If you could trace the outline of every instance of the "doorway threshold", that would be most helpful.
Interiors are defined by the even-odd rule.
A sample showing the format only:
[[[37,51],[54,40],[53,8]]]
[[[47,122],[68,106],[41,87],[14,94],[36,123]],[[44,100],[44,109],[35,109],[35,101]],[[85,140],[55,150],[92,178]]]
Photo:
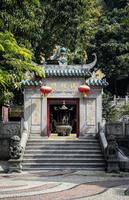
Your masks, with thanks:
[[[58,136],[58,134],[54,133],[55,134],[51,134],[51,136],[47,139],[52,140],[78,140],[80,139],[76,137],[76,134],[71,134],[68,136]]]

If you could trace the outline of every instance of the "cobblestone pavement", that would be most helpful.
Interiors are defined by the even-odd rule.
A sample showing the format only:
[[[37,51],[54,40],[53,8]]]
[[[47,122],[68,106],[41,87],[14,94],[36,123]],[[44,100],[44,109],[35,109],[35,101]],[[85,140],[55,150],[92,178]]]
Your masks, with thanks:
[[[129,200],[129,196],[124,195],[125,190],[129,187],[129,173],[125,174],[116,175],[112,174],[108,175],[104,173],[98,173],[94,174],[83,171],[77,171],[65,170],[63,171],[47,171],[31,173],[11,174],[0,174],[0,199],[6,200],[65,200]]]

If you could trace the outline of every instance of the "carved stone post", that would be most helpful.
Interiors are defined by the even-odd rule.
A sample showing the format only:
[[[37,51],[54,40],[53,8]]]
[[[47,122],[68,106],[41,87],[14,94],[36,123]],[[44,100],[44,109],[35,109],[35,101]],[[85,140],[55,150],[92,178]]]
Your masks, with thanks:
[[[108,144],[106,153],[107,155],[107,172],[110,173],[114,172],[119,173],[120,171],[118,157],[118,145],[117,143],[114,135],[110,135],[108,139]]]
[[[20,145],[20,140],[19,136],[15,135],[11,137],[10,142],[10,153],[9,168],[9,172],[21,172],[22,168],[21,165],[21,161],[20,159],[22,151],[22,147]]]

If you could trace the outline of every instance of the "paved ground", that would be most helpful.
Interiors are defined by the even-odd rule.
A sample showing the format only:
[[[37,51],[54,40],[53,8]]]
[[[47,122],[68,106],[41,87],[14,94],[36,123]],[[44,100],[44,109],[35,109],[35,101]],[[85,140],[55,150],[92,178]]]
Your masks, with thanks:
[[[93,173],[88,173],[84,171],[75,171],[67,170],[65,171],[47,171],[34,173],[8,174],[0,174],[0,199],[20,200],[129,200],[129,196],[124,195],[125,190],[129,187],[129,173],[125,174],[115,175],[109,175],[102,173],[96,173],[96,175]]]

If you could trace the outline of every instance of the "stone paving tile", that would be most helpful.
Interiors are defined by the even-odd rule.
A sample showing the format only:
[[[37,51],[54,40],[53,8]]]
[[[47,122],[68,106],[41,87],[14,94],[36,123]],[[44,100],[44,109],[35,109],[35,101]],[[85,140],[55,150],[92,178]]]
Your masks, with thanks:
[[[129,196],[125,196],[124,193],[124,192],[129,185],[123,185],[125,186],[114,187],[116,188],[111,188],[106,191],[105,192],[98,195],[88,197],[79,199],[80,200],[129,200]],[[78,200],[77,198],[76,200]]]
[[[27,193],[36,191],[38,194],[38,191],[46,190],[52,188],[53,188],[60,185],[60,183],[48,183],[50,184],[45,184],[40,186],[28,188],[26,189],[21,189],[17,188],[19,189],[15,191],[14,190],[10,191],[5,190],[7,191],[0,191],[0,195],[5,194],[5,193],[8,194],[13,194],[20,193],[18,194],[23,193]]]
[[[127,197],[124,196],[124,191],[129,185],[129,177],[119,177],[119,175],[114,177],[110,176],[88,176],[83,172],[75,173],[71,171],[51,171],[50,176],[46,175],[50,172],[46,172],[36,173],[12,174],[8,175],[1,175],[0,182],[0,199],[7,200],[76,200],[115,200],[129,200],[129,196]],[[126,185],[125,188],[122,188],[122,185]]]
[[[84,184],[77,186],[69,190],[62,191],[60,192],[50,193],[42,194],[38,195],[38,194],[34,196],[32,195],[33,196],[29,196],[19,197],[21,196],[14,198],[16,197],[10,198],[11,197],[7,198],[6,196],[6,199],[10,199],[8,198],[15,200],[42,200],[40,199],[49,200],[68,200],[72,199],[79,198],[92,195],[98,193],[102,192],[106,189],[103,187],[92,185],[82,185]]]
[[[0,184],[0,191],[1,193],[1,189],[8,189],[19,188],[27,186],[28,185],[12,185],[14,186],[7,185],[3,185],[1,186]]]
[[[119,186],[124,183],[125,184],[129,184],[129,180],[127,181],[123,181],[123,180],[121,181],[115,181],[99,182],[87,184],[83,184],[73,187],[73,188],[62,191],[49,193],[39,194],[38,195],[38,190],[36,195],[31,195],[31,192],[30,194],[26,193],[24,197],[22,197],[23,194],[20,195],[20,193],[19,193],[19,197],[15,197],[15,193],[13,197],[9,196],[5,198],[7,199],[20,200],[42,200],[40,199],[49,200],[67,200],[78,199],[86,197],[91,196],[105,192],[108,188],[113,187]],[[112,199],[115,200],[117,199]]]

